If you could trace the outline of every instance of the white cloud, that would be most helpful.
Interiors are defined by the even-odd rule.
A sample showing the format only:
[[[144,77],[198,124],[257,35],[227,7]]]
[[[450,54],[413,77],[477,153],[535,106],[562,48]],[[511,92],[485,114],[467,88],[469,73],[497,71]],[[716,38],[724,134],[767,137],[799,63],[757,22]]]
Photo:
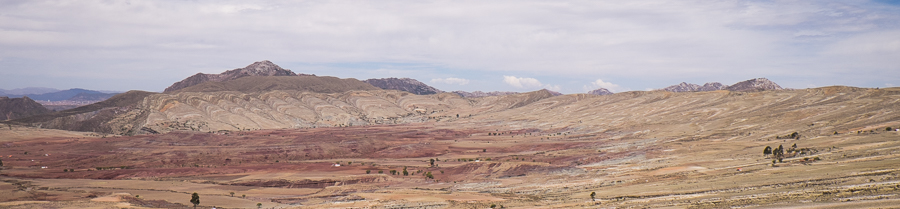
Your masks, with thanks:
[[[527,78],[523,77],[521,78],[513,76],[504,76],[504,80],[503,78],[504,83],[517,88],[538,88],[543,86],[540,81],[534,78]]]
[[[465,85],[469,83],[469,80],[460,78],[448,77],[450,78],[436,78],[431,80],[431,83],[435,83],[452,84]]]
[[[619,85],[604,81],[602,79],[598,79],[595,81],[590,83],[592,84],[583,86],[584,91],[589,91],[600,88],[604,88],[613,92],[618,92],[628,90],[619,86]]]
[[[544,88],[549,90],[558,92],[561,91],[562,88],[558,85],[550,85],[548,84],[544,86]]]
[[[553,91],[559,91],[562,89],[560,85],[543,84],[538,80],[534,78],[521,77],[509,76],[504,76],[503,82],[511,86],[522,89],[533,89],[540,88],[547,89]]]

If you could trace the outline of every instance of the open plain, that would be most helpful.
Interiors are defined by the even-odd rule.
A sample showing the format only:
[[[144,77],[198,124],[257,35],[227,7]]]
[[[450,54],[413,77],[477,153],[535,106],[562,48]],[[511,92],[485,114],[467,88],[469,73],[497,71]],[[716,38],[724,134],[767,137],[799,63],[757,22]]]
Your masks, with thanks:
[[[131,110],[150,111],[138,121],[122,122],[152,128],[158,134],[119,135],[54,130],[41,134],[27,134],[37,128],[17,125],[4,125],[0,149],[4,169],[0,171],[0,208],[187,208],[192,192],[199,192],[202,208],[264,208],[486,208],[490,207],[519,208],[885,208],[900,206],[900,166],[900,88],[870,89],[837,86],[810,89],[750,92],[628,92],[601,96],[581,94],[554,96],[541,92],[473,99],[444,94],[427,96],[409,95],[395,91],[362,91],[330,95],[283,92],[240,95],[206,96],[186,93],[154,95]],[[784,147],[783,159],[762,152],[765,147]]]

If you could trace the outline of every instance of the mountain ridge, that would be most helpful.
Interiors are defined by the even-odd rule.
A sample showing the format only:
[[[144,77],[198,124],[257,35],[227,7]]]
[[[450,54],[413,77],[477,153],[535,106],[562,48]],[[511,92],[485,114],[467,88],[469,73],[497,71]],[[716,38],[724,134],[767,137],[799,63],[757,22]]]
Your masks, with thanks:
[[[387,90],[395,90],[404,91],[419,95],[426,95],[442,93],[445,92],[414,79],[408,78],[396,78],[392,77],[390,78],[378,78],[368,79],[363,81],[376,87]]]
[[[166,88],[163,92],[166,93],[172,92],[189,87],[212,81],[219,82],[227,81],[249,76],[296,76],[299,75],[287,69],[282,68],[268,60],[255,62],[243,68],[238,68],[217,74],[210,74],[198,73],[177,82]]]
[[[778,90],[782,90],[784,89],[774,82],[765,78],[755,78],[735,83],[731,85],[724,85],[718,82],[708,82],[701,86],[701,85],[684,82],[661,89],[659,90],[674,92],[697,92],[710,91],[723,90],[744,92],[753,91]]]

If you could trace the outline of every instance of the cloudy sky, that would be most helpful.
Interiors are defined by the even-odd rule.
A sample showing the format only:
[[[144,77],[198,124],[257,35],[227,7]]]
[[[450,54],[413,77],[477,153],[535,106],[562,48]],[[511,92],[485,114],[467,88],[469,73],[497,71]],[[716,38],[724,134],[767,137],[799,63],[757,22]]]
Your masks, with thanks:
[[[173,83],[198,72],[215,73],[246,66],[256,61],[269,60],[294,72],[350,78],[411,77],[443,90],[530,91],[546,88],[566,93],[582,93],[602,86],[616,92],[661,88],[682,82],[701,83],[717,81],[727,85],[752,78],[766,77],[789,89],[841,85],[868,87],[900,86],[900,0],[702,1],[683,0],[663,1],[501,1],[292,1],[130,1],[84,0],[74,1],[0,0],[0,89],[36,87],[161,91]]]

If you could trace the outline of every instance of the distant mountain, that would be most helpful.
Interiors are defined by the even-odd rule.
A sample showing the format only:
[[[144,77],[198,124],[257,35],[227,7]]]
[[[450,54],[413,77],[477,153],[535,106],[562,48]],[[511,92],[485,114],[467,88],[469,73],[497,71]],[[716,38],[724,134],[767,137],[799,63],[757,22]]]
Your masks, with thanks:
[[[587,92],[587,94],[600,95],[606,95],[615,94],[613,93],[607,89],[603,88],[598,88],[600,89],[597,89]]]
[[[707,83],[697,89],[697,91],[713,91],[726,89],[728,86],[722,84],[717,82],[710,82],[712,83]]]
[[[499,96],[517,94],[520,92],[504,92],[498,91],[488,92],[476,91],[472,92],[460,91],[454,91],[451,93],[455,93],[463,97],[474,98],[478,97]]]
[[[702,86],[694,84],[683,82],[677,85],[674,85],[661,89],[665,91],[678,92],[685,92],[708,91],[724,90],[735,91],[752,91],[775,90],[779,90],[784,89],[777,84],[765,78],[756,78],[736,83],[730,86],[724,85],[720,83],[716,82],[707,83]]]
[[[119,93],[80,93],[66,100],[73,101],[100,101],[108,99],[118,94]]]
[[[0,97],[0,121],[22,118],[30,116],[44,114],[52,112],[35,101],[26,96],[27,97],[18,98]]]
[[[376,87],[387,90],[397,90],[409,92],[418,95],[427,95],[440,93],[444,92],[419,81],[409,78],[381,78],[377,79],[368,79],[363,81]]]
[[[701,87],[700,85],[683,82],[682,83],[675,85],[670,86],[663,89],[661,89],[665,91],[676,92],[688,92],[699,91],[697,90]]]
[[[52,88],[38,87],[28,87],[26,88],[22,88],[12,89],[10,90],[0,89],[0,96],[19,95],[35,95],[56,92],[60,91],[62,90]]]
[[[6,95],[9,97],[15,98],[27,96],[31,99],[38,101],[60,101],[67,100],[77,95],[82,94],[96,94],[100,95],[107,94],[99,91],[96,91],[77,88],[67,90],[59,91],[49,93],[39,94],[15,95]]]
[[[777,84],[765,78],[756,78],[736,83],[725,88],[730,91],[756,91],[775,90],[779,90],[784,89]]]
[[[282,68],[267,60],[263,60],[249,65],[243,68],[239,68],[231,70],[218,74],[208,74],[198,73],[174,84],[164,90],[165,94],[171,92],[192,86],[211,81],[219,82],[233,80],[243,77],[250,76],[296,76],[297,74],[289,70]]]
[[[337,93],[358,90],[382,90],[364,82],[351,78],[343,79],[327,76],[247,76],[241,78],[220,82],[207,82],[181,89],[175,92],[211,92],[230,91],[247,92],[245,93],[281,90],[291,90],[312,92],[319,93]]]

